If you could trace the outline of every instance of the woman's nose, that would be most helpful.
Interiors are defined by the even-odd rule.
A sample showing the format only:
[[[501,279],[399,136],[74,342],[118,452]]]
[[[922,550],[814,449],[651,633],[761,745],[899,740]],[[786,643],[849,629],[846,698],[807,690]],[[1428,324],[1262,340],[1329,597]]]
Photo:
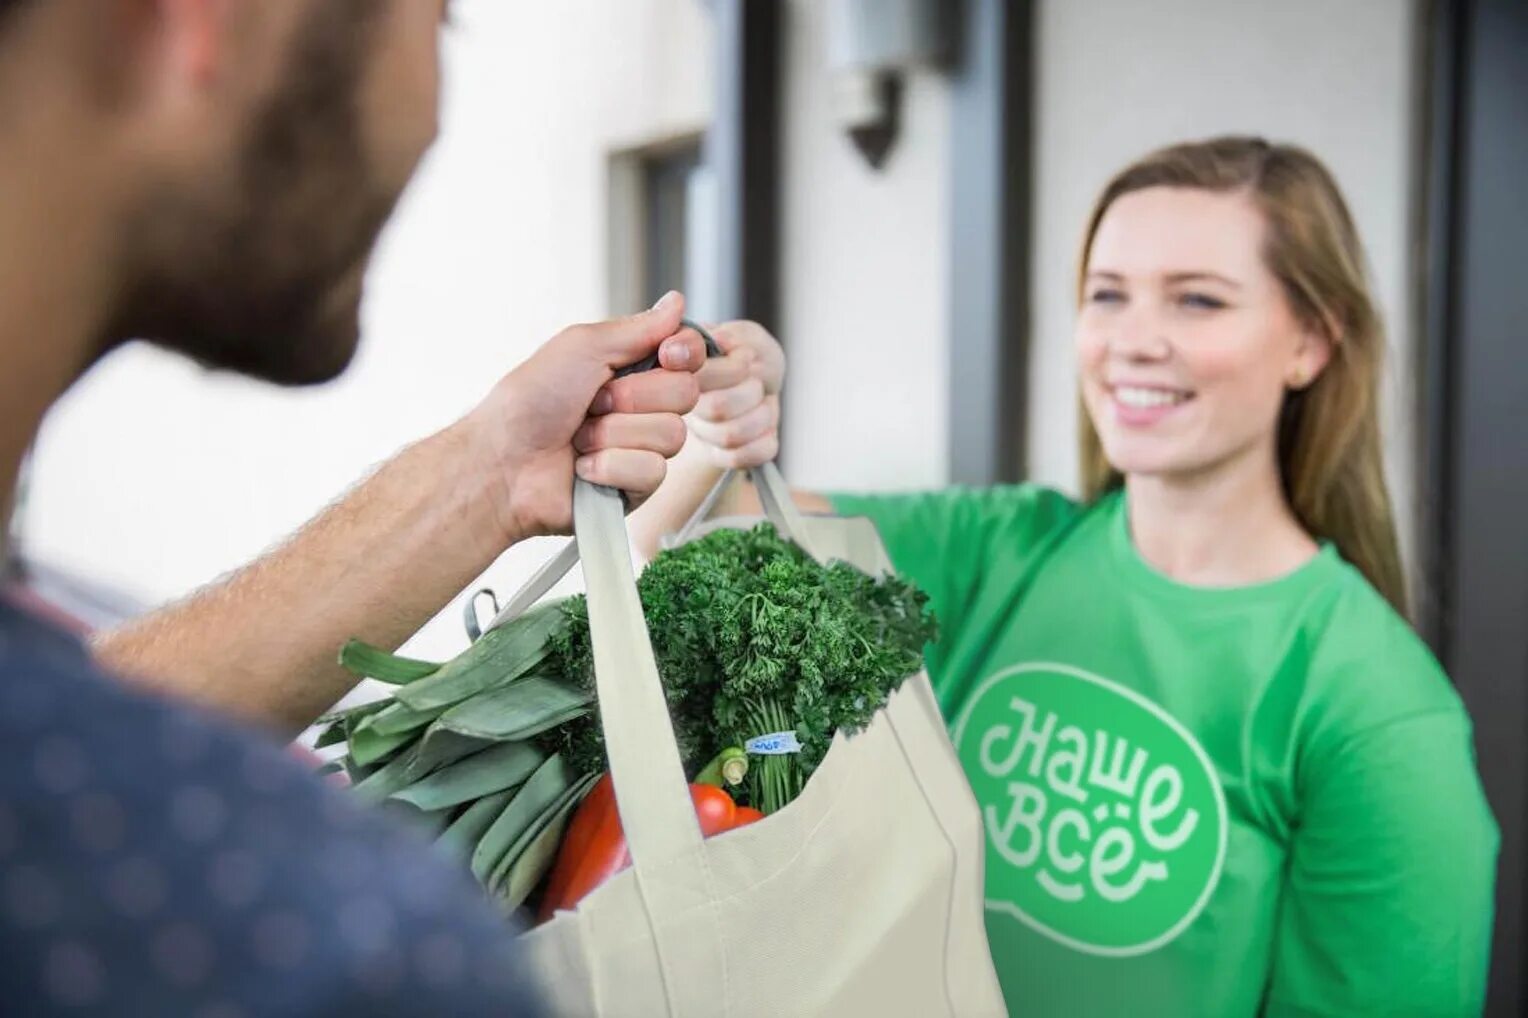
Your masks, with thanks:
[[[1111,355],[1134,361],[1153,361],[1165,359],[1170,352],[1171,347],[1165,325],[1160,316],[1145,308],[1132,307],[1118,319],[1109,339],[1109,351]]]

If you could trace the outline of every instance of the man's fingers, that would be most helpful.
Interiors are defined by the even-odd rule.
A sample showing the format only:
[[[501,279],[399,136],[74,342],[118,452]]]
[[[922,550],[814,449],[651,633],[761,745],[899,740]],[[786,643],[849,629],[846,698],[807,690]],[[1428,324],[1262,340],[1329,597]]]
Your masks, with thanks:
[[[695,415],[705,421],[722,423],[742,415],[765,401],[765,385],[759,378],[749,377],[738,384],[726,389],[708,392],[700,395],[695,407]]]
[[[677,455],[687,439],[687,430],[683,418],[673,413],[650,413],[646,414],[614,414],[588,419],[574,436],[574,448],[581,456],[606,449],[623,448],[654,452],[665,457]]]
[[[617,448],[604,450],[579,457],[574,466],[578,476],[592,483],[616,488],[626,492],[635,499],[642,499],[655,492],[665,476],[667,462],[665,456],[649,451]]]
[[[707,349],[703,338],[695,329],[683,328],[679,333],[665,340],[659,347],[660,366],[668,370],[694,372],[703,368],[707,361]]]
[[[663,413],[686,414],[693,410],[700,395],[696,376],[684,372],[661,370],[655,370],[618,378],[607,383],[597,395],[590,411],[598,415],[613,413],[630,414]]]
[[[649,310],[622,318],[596,323],[574,326],[566,331],[568,341],[588,351],[608,369],[617,370],[638,362],[652,354],[668,339],[676,343],[667,353],[672,366],[694,371],[702,364],[703,356],[683,365],[674,363],[682,357],[688,360],[704,344],[688,329],[685,337],[675,336],[679,331],[685,303],[683,296],[676,291],[670,291]]]
[[[778,424],[778,402],[769,399],[741,415],[719,423],[706,421],[693,416],[690,421],[690,428],[699,439],[712,446],[722,449],[740,448],[775,430]]]

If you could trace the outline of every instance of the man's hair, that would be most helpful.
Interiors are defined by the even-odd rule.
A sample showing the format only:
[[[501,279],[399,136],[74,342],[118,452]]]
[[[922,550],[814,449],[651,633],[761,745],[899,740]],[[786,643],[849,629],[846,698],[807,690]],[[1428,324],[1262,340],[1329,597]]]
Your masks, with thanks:
[[[0,41],[6,41],[4,38],[12,27],[15,16],[23,6],[31,4],[32,0],[0,0]]]

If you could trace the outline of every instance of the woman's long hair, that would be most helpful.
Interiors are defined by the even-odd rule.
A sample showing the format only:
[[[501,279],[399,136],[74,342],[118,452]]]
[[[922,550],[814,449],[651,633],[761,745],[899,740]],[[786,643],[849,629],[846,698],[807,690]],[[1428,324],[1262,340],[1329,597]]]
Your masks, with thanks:
[[[1363,251],[1350,212],[1331,174],[1312,154],[1295,146],[1271,144],[1259,138],[1227,137],[1164,148],[1127,167],[1110,181],[1098,199],[1086,226],[1078,284],[1080,302],[1092,243],[1103,216],[1115,200],[1132,192],[1160,186],[1247,193],[1261,210],[1267,223],[1265,258],[1300,321],[1331,341],[1331,360],[1309,387],[1287,394],[1278,426],[1278,465],[1285,495],[1300,524],[1313,536],[1330,541],[1402,615],[1407,615],[1405,583],[1391,504],[1384,475],[1377,397],[1385,350],[1385,336],[1365,274]],[[1081,459],[1084,494],[1090,501],[1122,484],[1122,477],[1108,462],[1086,409],[1081,413]]]

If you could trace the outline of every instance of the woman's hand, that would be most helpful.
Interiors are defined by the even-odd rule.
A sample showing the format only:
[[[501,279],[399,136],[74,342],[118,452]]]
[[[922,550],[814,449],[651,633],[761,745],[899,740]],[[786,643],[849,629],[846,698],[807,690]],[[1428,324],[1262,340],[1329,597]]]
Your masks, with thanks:
[[[697,374],[702,396],[686,420],[698,451],[712,466],[723,469],[745,469],[760,466],[775,459],[779,449],[780,394],[787,362],[779,342],[763,327],[751,321],[733,321],[715,327],[711,332],[727,356],[710,360]]]
[[[765,328],[751,321],[732,321],[710,330],[726,356],[710,359],[698,373],[700,399],[686,418],[690,437],[657,493],[628,519],[630,532],[637,549],[649,561],[657,554],[664,536],[678,532],[715,486],[725,470],[746,470],[775,461],[779,451],[780,395],[787,362],[780,344]],[[717,514],[757,514],[761,508],[747,478],[739,476],[714,509]],[[795,492],[796,503],[806,511],[821,512],[830,508],[821,497]]]

